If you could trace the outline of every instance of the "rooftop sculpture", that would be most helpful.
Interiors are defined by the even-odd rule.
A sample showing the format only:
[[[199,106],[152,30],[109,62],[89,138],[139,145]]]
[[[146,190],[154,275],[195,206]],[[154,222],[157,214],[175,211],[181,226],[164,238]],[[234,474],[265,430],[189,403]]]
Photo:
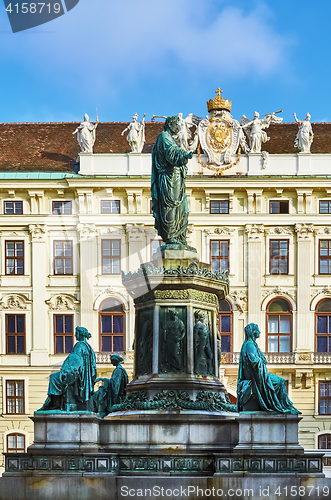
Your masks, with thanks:
[[[145,113],[140,124],[138,121],[138,114],[136,113],[132,116],[133,121],[122,131],[121,136],[128,130],[127,140],[129,143],[131,148],[131,152],[136,153],[141,153],[143,149],[145,141]]]
[[[293,113],[296,122],[297,122],[299,129],[295,141],[294,146],[299,149],[300,153],[310,153],[311,143],[312,145],[314,135],[310,121],[311,116],[308,112],[304,120],[298,120],[296,114],[297,113]]]
[[[241,126],[245,131],[248,137],[249,141],[250,149],[250,153],[261,153],[262,144],[270,140],[270,137],[268,137],[264,129],[268,128],[271,123],[276,124],[281,122],[283,118],[276,117],[274,113],[270,113],[261,118],[260,117],[259,113],[255,110],[253,120],[249,120],[245,115],[242,116],[241,121]]]
[[[95,142],[96,136],[96,130],[99,121],[97,116],[95,124],[89,122],[89,117],[86,113],[84,116],[84,120],[76,129],[72,134],[77,134],[77,140],[81,149],[81,153],[93,153],[93,147]]]

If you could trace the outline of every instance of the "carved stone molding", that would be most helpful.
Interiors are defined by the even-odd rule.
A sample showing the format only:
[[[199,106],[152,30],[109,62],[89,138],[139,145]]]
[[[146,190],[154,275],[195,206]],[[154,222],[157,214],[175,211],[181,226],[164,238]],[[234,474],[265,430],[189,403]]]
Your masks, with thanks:
[[[105,235],[110,234],[114,236],[120,235],[124,235],[125,234],[125,230],[122,227],[118,226],[105,226],[107,227],[102,227],[97,229],[99,235]]]
[[[254,225],[248,224],[245,227],[245,233],[246,233],[248,237],[248,241],[261,241],[261,236],[265,231],[265,229],[263,225],[259,225],[253,224]]]
[[[201,302],[212,304],[218,307],[219,302],[217,296],[211,293],[190,289],[176,290],[170,289],[172,290],[155,290],[147,293],[134,299],[135,304],[138,304],[146,302],[157,299],[164,300],[195,300]]]
[[[266,229],[266,233],[269,235],[289,235],[293,234],[293,232],[289,227],[277,226],[276,227],[268,228]]]
[[[86,241],[91,240],[97,236],[98,232],[96,227],[94,223],[89,223],[91,224],[85,223],[80,223],[78,224],[77,225],[77,231],[79,232],[80,236],[80,241]]]
[[[44,241],[47,231],[47,226],[43,224],[30,224],[29,227],[29,231],[31,235],[32,239],[33,242],[40,241]]]
[[[208,235],[212,235],[214,234],[221,235],[231,235],[235,230],[226,226],[219,226],[217,227],[207,228],[203,231]]]
[[[315,228],[314,233],[316,235],[331,235],[331,226],[323,226]]]
[[[247,291],[243,290],[239,290],[239,291],[234,290],[228,295],[232,300],[234,304],[241,313],[242,313],[247,310],[247,302],[248,300]]]
[[[32,303],[32,301],[22,294],[9,294],[4,296],[3,296],[1,300],[0,301],[0,308],[2,309],[9,310],[7,309],[16,310],[25,310],[27,309],[27,305]]]
[[[50,310],[63,311],[72,310],[76,310],[77,306],[80,302],[73,295],[65,294],[58,294],[53,296],[48,300],[46,300],[46,304],[47,304]]]
[[[98,310],[100,304],[104,300],[111,297],[111,296],[123,302],[124,308],[125,309],[127,309],[129,300],[129,295],[118,288],[111,285],[110,285],[100,290],[95,292],[94,304],[93,308],[95,309],[93,310]],[[103,300],[101,298],[103,295]]]
[[[271,295],[277,295],[290,297],[293,301],[295,300],[294,295],[289,292],[290,291],[285,290],[281,287],[280,286],[276,286],[275,288],[267,292],[263,297],[264,299]]]
[[[311,224],[305,224],[297,223],[294,228],[296,233],[297,233],[297,237],[299,241],[305,240],[309,240],[311,239],[311,235],[314,231],[314,226]]]
[[[138,242],[142,242],[145,234],[146,230],[145,226],[142,224],[126,224],[126,232],[128,237],[128,241],[131,242],[131,241]]]
[[[321,289],[317,291],[316,290],[312,291],[311,295],[311,299],[313,299],[313,300],[320,295],[327,296],[331,296],[331,285],[327,285]]]

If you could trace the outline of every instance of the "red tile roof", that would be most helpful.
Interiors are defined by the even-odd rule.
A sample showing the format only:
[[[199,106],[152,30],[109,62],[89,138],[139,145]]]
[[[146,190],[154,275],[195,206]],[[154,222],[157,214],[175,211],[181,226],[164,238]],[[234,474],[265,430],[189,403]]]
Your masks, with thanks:
[[[76,136],[72,134],[78,124],[71,122],[65,123],[10,123],[0,124],[0,171],[24,171],[71,172],[76,159],[80,150]],[[94,153],[126,153],[131,151],[126,138],[126,133],[121,137],[121,133],[128,124],[127,122],[103,122],[98,125]],[[295,122],[269,126],[267,132],[271,139],[262,148],[270,153],[296,153],[294,142],[298,128]],[[312,153],[331,153],[331,123],[313,123],[314,141],[311,149]],[[158,135],[163,130],[163,122],[147,122],[146,127],[146,141],[143,152],[149,153]]]

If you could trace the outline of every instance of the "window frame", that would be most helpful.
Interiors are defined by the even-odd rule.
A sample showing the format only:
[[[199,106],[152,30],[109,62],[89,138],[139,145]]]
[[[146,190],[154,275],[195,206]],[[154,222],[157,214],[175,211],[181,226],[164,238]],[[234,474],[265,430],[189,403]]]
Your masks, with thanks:
[[[222,336],[229,336],[230,338],[230,349],[228,352],[233,352],[233,309],[231,304],[228,300],[224,299],[229,305],[230,309],[229,311],[219,311],[218,316],[219,324],[218,329],[221,341],[221,352],[227,352],[222,350]],[[221,316],[231,317],[230,318],[230,332],[224,332],[224,334],[222,334],[221,329]]]
[[[25,380],[23,379],[6,379],[5,381],[5,385],[6,411],[6,415],[25,415],[26,413],[25,398]],[[9,412],[9,407],[8,403],[10,400],[14,400],[15,411],[16,409],[16,400],[22,400],[23,402],[23,412]],[[8,383],[12,383],[14,382],[15,384],[15,395],[13,396],[9,396],[8,393]],[[23,396],[17,396],[16,393],[16,384],[18,383],[22,383],[23,385]]]
[[[121,200],[118,199],[114,200],[101,199],[100,202],[100,213],[103,214],[109,214],[107,215],[114,214],[120,214],[121,212]],[[104,211],[103,208],[103,203],[105,202],[110,203],[110,212]],[[113,211],[112,208],[112,203],[118,203],[118,211]]]
[[[223,271],[221,271],[221,265],[219,265],[219,272],[226,272],[230,273],[230,239],[210,239],[209,243],[210,261],[211,269],[213,269],[212,265],[212,261],[217,259],[219,260],[219,264],[221,264],[220,260],[228,260],[228,266],[227,270]],[[228,255],[224,257],[221,256],[215,257],[212,256],[212,243],[215,242],[219,242],[219,252],[220,254],[221,243],[227,242],[228,246]]]
[[[269,199],[269,214],[273,215],[276,214],[289,214],[289,200],[279,200]],[[271,211],[271,203],[278,203],[278,210],[277,212]],[[287,211],[285,212],[280,211],[281,203],[285,204],[286,202],[287,206]]]
[[[331,214],[331,200],[319,200],[319,214],[325,215],[327,214]],[[321,212],[321,204],[322,202],[327,203],[328,203],[328,212]]]
[[[23,200],[4,200],[3,205],[3,214],[6,215],[23,215]],[[6,204],[8,203],[13,203],[14,205],[13,209],[13,213],[7,213],[6,210]],[[21,204],[21,212],[16,212],[15,209],[16,204]]]
[[[99,318],[98,323],[99,321],[99,352],[109,352],[113,353],[120,352],[126,352],[126,321],[125,308],[123,303],[118,298],[114,297],[107,297],[100,305],[98,313]],[[123,316],[123,333],[102,333],[102,316]],[[123,337],[123,351],[113,351],[115,350],[107,351],[102,351],[102,338],[103,336],[107,337],[111,337],[111,344],[113,348],[113,337]],[[122,305],[123,312],[103,312],[102,309],[103,304],[112,298]],[[112,327],[113,325],[113,319],[112,321]]]
[[[269,241],[269,273],[271,276],[276,275],[288,275],[289,273],[289,257],[290,241],[291,240],[282,238],[283,239],[270,238]],[[279,253],[277,257],[272,257],[271,252],[271,247],[273,242],[277,241],[278,245]],[[285,257],[280,255],[280,242],[284,242],[283,241],[287,242],[287,256]],[[287,267],[286,272],[280,272],[280,268],[281,268],[280,264],[281,260],[284,260],[287,259]],[[272,259],[277,259],[278,263],[278,272],[272,272]]]
[[[213,199],[209,201],[210,209],[210,214],[214,214],[212,215],[218,214],[222,215],[223,214],[229,214],[229,200],[227,199]],[[214,203],[218,203],[218,212],[212,212],[212,204]],[[225,211],[221,211],[221,205],[222,203],[226,203],[227,207],[227,210]]]
[[[11,432],[6,435],[6,452],[9,453],[25,453],[26,451],[26,435],[21,432]],[[14,448],[9,448],[8,439],[9,437],[13,437],[11,436],[15,436],[16,447]],[[24,440],[24,448],[17,448],[17,436],[22,436]]]
[[[53,242],[53,275],[56,276],[73,276],[74,274],[74,269],[73,248],[73,240],[69,239],[63,240],[54,239]],[[56,273],[56,259],[62,259],[64,264],[64,260],[71,260],[71,266],[72,272],[70,273]],[[66,243],[70,243],[71,247],[71,257],[66,257],[63,255],[62,257],[56,256],[56,243],[60,243],[61,242],[62,244]],[[63,270],[65,270],[65,266],[63,265]]]
[[[291,303],[283,297],[278,296],[271,300],[268,304],[266,308],[266,341],[265,352],[269,354],[278,354],[289,353],[293,352],[293,311]],[[290,311],[273,312],[269,312],[269,309],[272,303],[281,299],[288,303]],[[290,333],[279,333],[280,327],[280,320],[279,316],[290,316]],[[283,336],[290,336],[290,342],[289,351],[279,351],[279,346],[280,338],[279,338]],[[278,333],[269,332],[269,316],[278,316]],[[268,351],[268,340],[269,336],[274,337],[278,337],[278,349],[277,351]]]
[[[72,215],[72,200],[52,200],[52,215]],[[56,212],[54,206],[55,203],[60,203],[61,205],[61,213]],[[64,212],[64,208],[65,204],[70,204],[70,213],[66,213]]]
[[[318,435],[317,438],[317,445],[318,449],[325,450],[331,450],[331,433],[329,432],[323,432],[323,433]],[[327,447],[321,447],[320,444],[320,439],[326,437],[327,439]]]
[[[328,348],[331,343],[331,319],[327,321],[327,328],[328,332],[324,333],[320,333],[317,331],[318,325],[318,316],[325,316],[331,318],[331,311],[327,312],[319,312],[318,309],[320,305],[321,304],[326,300],[331,300],[327,297],[325,297],[319,301],[316,305],[315,310],[315,338],[314,342],[315,350],[316,354],[318,352],[325,353],[323,352],[325,351],[318,351],[317,346],[318,337],[326,337],[327,339],[327,346]],[[326,351],[325,350],[326,353],[330,353],[331,349]]]
[[[122,255],[121,248],[122,240],[117,238],[102,238],[101,243],[101,274],[107,276],[120,275],[121,273],[122,266],[121,265],[121,259]],[[113,256],[112,251],[113,253],[113,247],[111,243],[111,255],[109,256],[104,256],[103,252],[104,246],[104,242],[106,241],[111,241],[109,242],[118,241],[119,243],[119,255],[117,256]],[[104,259],[107,258],[111,260],[111,270],[112,268],[112,260],[116,258],[117,259],[119,260],[119,272],[112,272],[108,273],[104,272]]]
[[[323,397],[321,397],[321,384],[324,383],[328,385],[331,385],[331,381],[329,380],[319,380],[318,383],[319,383],[318,388],[318,415],[324,416],[331,415],[331,410],[330,413],[326,412],[327,413],[321,413],[320,411],[320,407],[321,399],[324,400],[324,398],[327,402],[329,398],[331,401],[331,396]]]
[[[24,240],[5,240],[5,275],[8,276],[24,276],[25,274],[25,249]],[[7,256],[7,243],[14,243],[14,257],[10,256]],[[18,259],[23,261],[23,272],[24,273],[20,274],[16,272],[17,269],[16,262]],[[22,243],[23,251],[23,255],[19,257],[17,256],[16,255],[16,244],[18,243]],[[7,261],[10,260],[14,260],[14,273],[7,272]]]
[[[328,242],[328,250],[330,253],[331,249],[331,239],[322,239],[322,238],[318,240],[318,274],[322,276],[326,276],[331,275],[331,259],[331,255],[326,256],[321,256],[321,242],[325,242],[324,241]],[[326,260],[330,261],[330,263],[328,265],[329,269],[330,267],[330,272],[326,273],[321,273],[321,260]]]
[[[5,326],[6,348],[6,354],[9,355],[26,355],[26,314],[5,313]],[[24,319],[24,334],[15,332],[16,333],[9,333],[8,330],[8,317],[11,316],[15,316],[15,330],[17,330],[17,316],[23,317]],[[17,352],[17,336],[24,337],[24,352],[20,353]],[[8,352],[8,337],[10,336],[14,336],[15,338],[15,352]]]
[[[71,337],[72,339],[72,348],[74,345],[74,339],[75,341],[74,333],[75,329],[74,324],[74,314],[67,314],[69,313],[59,314],[57,313],[53,315],[53,328],[54,348],[54,353],[55,355],[60,354],[68,354],[72,351],[66,352],[65,349],[65,337]],[[67,333],[56,333],[56,318],[57,316],[61,316],[63,317],[68,316],[72,317],[72,332],[71,334]],[[57,352],[56,347],[56,338],[58,337],[62,337],[63,339],[63,345],[64,349],[63,352]]]

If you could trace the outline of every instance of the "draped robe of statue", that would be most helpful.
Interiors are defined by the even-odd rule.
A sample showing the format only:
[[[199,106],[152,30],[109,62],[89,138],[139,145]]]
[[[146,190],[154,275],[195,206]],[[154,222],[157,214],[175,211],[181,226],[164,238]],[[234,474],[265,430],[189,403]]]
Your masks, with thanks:
[[[125,391],[126,387],[129,382],[128,374],[121,364],[118,364],[114,370],[111,377],[109,386],[110,398],[110,405],[120,404],[125,395]]]
[[[152,154],[152,181],[151,185],[152,203],[152,209],[155,220],[155,227],[164,242],[168,244],[181,244],[186,245],[186,236],[188,221],[188,204],[185,189],[185,178],[187,170],[187,153],[179,147],[168,130],[165,129],[159,136],[153,147]]]
[[[244,407],[249,401],[253,397],[260,407],[260,411],[297,414],[300,413],[293,405],[287,394],[286,383],[284,379],[268,372],[266,365],[267,361],[257,344],[255,339],[259,336],[259,327],[252,323],[245,327],[245,340],[242,346],[239,363],[237,391],[237,399],[238,411],[245,411]]]
[[[73,395],[78,402],[85,403],[89,400],[94,391],[94,386],[97,374],[95,354],[91,346],[87,342],[85,338],[75,344],[72,351],[65,360],[60,371],[50,375],[48,391],[48,396],[63,396],[66,392],[69,385]],[[45,405],[47,410],[47,399]]]

